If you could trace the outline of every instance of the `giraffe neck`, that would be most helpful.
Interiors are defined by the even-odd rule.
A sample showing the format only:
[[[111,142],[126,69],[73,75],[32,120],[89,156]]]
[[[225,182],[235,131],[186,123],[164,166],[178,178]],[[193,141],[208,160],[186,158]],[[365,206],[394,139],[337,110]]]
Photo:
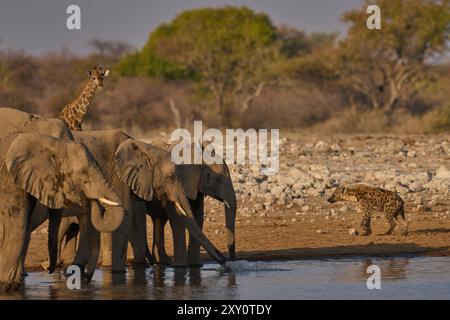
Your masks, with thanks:
[[[81,94],[74,100],[66,106],[60,114],[59,118],[65,121],[68,125],[71,130],[77,131],[81,131],[81,125],[86,115],[94,94],[97,86],[95,84],[91,79],[84,88]]]

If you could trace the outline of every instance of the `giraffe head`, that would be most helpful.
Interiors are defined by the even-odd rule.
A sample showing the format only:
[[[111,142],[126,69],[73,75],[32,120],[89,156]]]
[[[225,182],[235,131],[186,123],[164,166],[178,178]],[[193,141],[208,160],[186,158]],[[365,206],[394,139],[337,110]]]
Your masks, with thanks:
[[[109,69],[103,70],[102,67],[92,67],[94,68],[90,68],[87,73],[88,73],[89,76],[91,81],[98,87],[102,88],[103,86],[103,79],[109,75]]]

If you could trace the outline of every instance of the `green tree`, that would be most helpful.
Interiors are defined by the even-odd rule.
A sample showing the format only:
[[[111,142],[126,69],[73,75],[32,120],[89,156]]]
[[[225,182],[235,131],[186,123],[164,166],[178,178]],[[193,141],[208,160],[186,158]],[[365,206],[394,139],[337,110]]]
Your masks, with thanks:
[[[242,114],[248,107],[254,97],[260,94],[264,87],[275,79],[274,64],[281,59],[278,45],[276,29],[267,15],[254,12],[246,7],[232,7],[228,6],[220,8],[208,8],[191,10],[182,12],[170,23],[160,25],[150,36],[148,41],[141,52],[129,56],[121,63],[120,67],[122,74],[137,74],[176,79],[181,78],[193,78],[209,89],[212,94],[220,116],[222,124],[230,124],[232,117],[231,105],[239,104],[238,113]]]
[[[281,51],[287,58],[291,59],[300,56],[309,54],[320,49],[334,46],[339,33],[331,33],[315,32],[308,34],[301,30],[286,25],[282,25],[277,28],[277,35],[281,45]]]
[[[177,64],[159,56],[155,52],[153,46],[147,45],[139,52],[134,52],[127,55],[118,62],[116,69],[119,75],[126,76],[146,76],[154,78],[160,78],[166,80],[173,80],[195,78],[195,74],[190,70],[188,70]]]
[[[362,8],[348,11],[343,16],[343,21],[349,23],[350,27],[345,39],[340,44],[337,61],[341,80],[357,94],[364,96],[373,108],[384,110],[390,116],[399,103],[419,92],[424,79],[426,66],[430,62],[445,51],[446,45],[449,40],[450,24],[450,0],[376,0],[369,3],[378,5],[381,10],[382,26],[381,30],[371,30],[366,27],[366,20],[369,16],[366,12],[369,1]]]

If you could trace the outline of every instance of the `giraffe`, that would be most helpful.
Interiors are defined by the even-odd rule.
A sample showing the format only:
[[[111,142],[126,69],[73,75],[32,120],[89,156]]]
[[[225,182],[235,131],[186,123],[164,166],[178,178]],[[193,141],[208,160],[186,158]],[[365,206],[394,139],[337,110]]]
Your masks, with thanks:
[[[89,81],[85,86],[81,94],[71,102],[63,108],[63,110],[59,113],[57,117],[65,122],[72,131],[82,131],[81,125],[87,113],[88,108],[92,100],[94,94],[97,87],[103,88],[103,79],[109,75],[110,69],[102,70],[102,67],[95,67],[95,66],[87,71],[89,77]],[[78,220],[74,219],[74,217],[64,217],[63,221],[71,226],[66,235],[66,242],[64,248],[75,248],[78,235]],[[40,265],[47,271],[49,264],[48,260]],[[62,254],[64,249],[62,247],[60,255]]]
[[[82,131],[81,125],[86,115],[89,106],[91,102],[96,89],[98,87],[103,88],[103,79],[109,75],[109,69],[104,70],[100,67],[94,67],[89,69],[87,73],[89,77],[89,81],[79,96],[63,108],[63,110],[59,113],[58,118],[66,122],[70,129],[74,131]]]

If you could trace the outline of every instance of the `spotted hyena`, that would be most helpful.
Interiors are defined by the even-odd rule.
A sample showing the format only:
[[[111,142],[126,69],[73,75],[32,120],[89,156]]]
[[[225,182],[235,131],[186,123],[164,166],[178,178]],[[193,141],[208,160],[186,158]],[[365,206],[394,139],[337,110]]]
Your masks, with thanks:
[[[380,188],[357,184],[358,185],[346,186],[341,186],[336,189],[328,200],[331,204],[338,201],[345,201],[356,202],[363,212],[363,218],[361,224],[361,231],[357,234],[366,235],[372,234],[370,225],[371,221],[371,215],[373,211],[379,211],[383,212],[390,225],[389,229],[386,233],[386,235],[391,235],[398,221],[402,228],[402,234],[406,235],[408,231],[408,224],[405,218],[404,207],[404,200],[394,192]]]

